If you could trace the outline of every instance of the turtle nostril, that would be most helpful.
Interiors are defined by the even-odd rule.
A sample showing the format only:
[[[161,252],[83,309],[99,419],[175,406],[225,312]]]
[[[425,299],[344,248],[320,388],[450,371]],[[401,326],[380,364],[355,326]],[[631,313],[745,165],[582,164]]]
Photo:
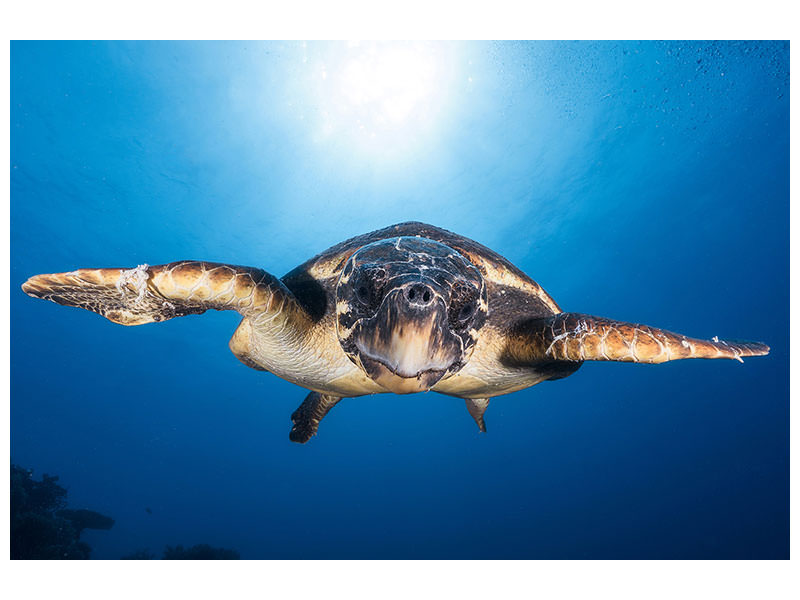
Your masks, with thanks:
[[[425,306],[431,303],[433,299],[433,291],[427,285],[421,284],[414,284],[405,289],[404,294],[407,301],[411,304],[419,306]]]

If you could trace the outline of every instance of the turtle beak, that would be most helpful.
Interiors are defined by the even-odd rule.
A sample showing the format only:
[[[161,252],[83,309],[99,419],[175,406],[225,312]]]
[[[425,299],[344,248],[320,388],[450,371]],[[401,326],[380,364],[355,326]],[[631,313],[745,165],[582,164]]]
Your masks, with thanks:
[[[461,339],[450,332],[447,319],[447,309],[441,293],[431,283],[411,282],[390,292],[373,318],[359,323],[354,332],[354,340],[357,358],[367,375],[388,391],[399,394],[415,393],[429,390],[461,359],[463,351]]]

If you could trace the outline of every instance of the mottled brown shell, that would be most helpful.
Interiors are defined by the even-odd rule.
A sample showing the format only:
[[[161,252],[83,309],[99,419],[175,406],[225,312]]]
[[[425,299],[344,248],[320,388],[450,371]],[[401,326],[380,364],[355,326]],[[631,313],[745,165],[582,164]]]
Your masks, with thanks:
[[[488,286],[490,313],[489,327],[506,328],[521,317],[549,316],[561,312],[555,301],[534,281],[502,256],[477,242],[438,227],[418,222],[404,222],[346,240],[317,255],[296,268],[282,278],[283,283],[291,290],[309,314],[319,319],[334,310],[334,291],[340,274],[348,259],[361,247],[379,240],[402,236],[412,236],[423,237],[446,244],[460,253],[480,271]]]

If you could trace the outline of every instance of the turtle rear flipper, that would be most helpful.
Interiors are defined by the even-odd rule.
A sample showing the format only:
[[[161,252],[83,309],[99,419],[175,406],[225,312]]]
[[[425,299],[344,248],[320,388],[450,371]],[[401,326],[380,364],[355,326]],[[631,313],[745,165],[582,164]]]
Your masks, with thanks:
[[[487,431],[484,418],[484,414],[490,402],[490,398],[472,399],[467,398],[465,401],[467,409],[469,413],[475,421],[481,433],[485,433]]]
[[[342,398],[326,394],[321,394],[317,392],[310,392],[299,408],[294,411],[291,417],[293,424],[289,437],[291,441],[303,444],[307,442],[316,434],[321,421],[327,414]]]
[[[755,342],[739,342],[720,340],[716,337],[711,340],[700,340],[653,327],[576,313],[561,313],[548,318],[530,320],[519,325],[512,334],[508,349],[511,358],[522,362],[533,362],[547,360],[578,362],[587,360],[658,363],[679,359],[698,358],[712,359],[723,358],[741,361],[743,357],[767,355],[770,349],[766,344]]]

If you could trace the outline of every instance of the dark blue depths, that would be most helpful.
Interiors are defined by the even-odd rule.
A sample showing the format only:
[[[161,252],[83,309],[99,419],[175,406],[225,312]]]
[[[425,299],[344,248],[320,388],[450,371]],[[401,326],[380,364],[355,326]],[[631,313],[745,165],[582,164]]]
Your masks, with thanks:
[[[327,101],[316,75],[361,50],[337,44],[234,43],[23,43],[11,44],[11,459],[22,466],[61,476],[72,506],[92,508],[116,519],[112,530],[84,533],[95,558],[117,558],[138,549],[204,543],[238,550],[244,558],[788,558],[789,137],[788,43],[604,43],[446,44],[423,48],[423,56],[444,57],[433,86],[411,110],[408,124],[369,145],[355,132],[359,110]],[[120,328],[93,314],[27,298],[18,287],[29,275],[92,266],[131,266],[190,258],[257,266],[279,275],[343,238],[413,218],[470,236],[506,256],[546,288],[564,309],[647,323],[694,336],[762,340],[772,347],[769,357],[734,361],[683,361],[657,366],[587,363],[573,376],[493,400],[487,413],[488,434],[480,435],[460,400],[434,394],[353,398],[337,405],[305,447],[288,442],[289,418],[306,391],[240,364],[226,346],[238,320],[236,313],[210,313],[142,327]]]

